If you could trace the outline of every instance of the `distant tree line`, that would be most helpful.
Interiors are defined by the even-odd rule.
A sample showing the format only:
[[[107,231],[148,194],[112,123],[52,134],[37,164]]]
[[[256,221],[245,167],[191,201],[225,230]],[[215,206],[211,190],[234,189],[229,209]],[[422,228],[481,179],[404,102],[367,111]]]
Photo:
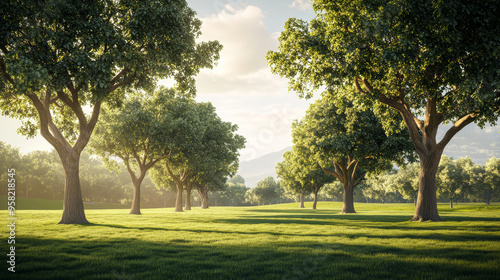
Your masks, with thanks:
[[[20,153],[19,149],[0,141],[0,170],[6,170],[12,168],[16,168],[16,197],[22,197],[63,200],[64,174],[62,165],[55,151],[35,151],[24,155]],[[134,187],[123,163],[117,164],[114,170],[110,171],[103,162],[83,151],[80,162],[82,194],[84,203],[99,203],[131,205]],[[209,199],[209,206],[234,206],[251,205],[245,201],[245,194],[249,188],[245,186],[244,179],[240,176],[235,176],[227,181],[218,191],[208,192]],[[176,192],[171,189],[158,188],[148,174],[144,179],[141,189],[141,202],[144,207],[174,207],[176,200]],[[192,199],[194,206],[201,206],[201,197],[196,193]],[[7,184],[0,184],[1,195],[7,195]],[[0,181],[6,182],[7,172],[0,172]]]

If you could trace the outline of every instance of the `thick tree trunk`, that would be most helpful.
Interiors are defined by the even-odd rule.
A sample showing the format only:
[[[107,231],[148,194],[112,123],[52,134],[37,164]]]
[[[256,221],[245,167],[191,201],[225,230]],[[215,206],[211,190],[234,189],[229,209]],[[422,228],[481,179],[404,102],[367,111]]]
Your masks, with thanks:
[[[183,212],[182,202],[182,198],[183,188],[182,184],[177,184],[177,190],[176,201],[175,208],[174,212]]]
[[[319,192],[315,191],[317,192],[314,192],[314,200],[313,204],[312,209],[316,209],[317,203],[317,196],[318,198],[317,193]]]
[[[436,176],[441,154],[441,152],[437,152],[430,155],[420,157],[419,191],[418,189],[417,205],[414,216],[410,221],[442,221],[438,213],[437,206],[437,199],[436,195],[437,185]]]
[[[138,184],[137,185],[134,181],[134,190],[132,202],[131,210],[129,214],[132,214],[141,215],[140,208],[140,202],[141,196],[140,187],[140,183]]]
[[[299,208],[305,208],[304,203],[304,195],[302,192],[300,195],[300,203]]]
[[[191,210],[191,187],[190,183],[187,183],[186,188],[186,197],[185,206],[184,210]]]
[[[64,167],[65,177],[64,197],[63,206],[63,214],[59,224],[87,224],[88,222],[85,215],[82,197],[81,188],[79,177],[79,164],[80,154],[74,151],[69,151],[64,154],[59,154]]]
[[[208,191],[205,191],[202,196],[202,200],[201,209],[207,209],[209,208],[208,197]]]
[[[350,185],[352,184],[346,184],[348,185],[344,185],[343,205],[343,208],[341,213],[356,213],[354,209],[354,200],[353,195],[354,187]]]

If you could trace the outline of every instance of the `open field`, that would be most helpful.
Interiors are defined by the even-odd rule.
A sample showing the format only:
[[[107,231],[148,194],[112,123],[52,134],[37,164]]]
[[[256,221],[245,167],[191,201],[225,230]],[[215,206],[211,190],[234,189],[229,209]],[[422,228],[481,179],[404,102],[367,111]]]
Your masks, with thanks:
[[[16,237],[16,275],[7,271],[7,229],[1,230],[1,253],[4,257],[0,279],[64,279],[389,279],[496,279],[500,273],[500,205],[479,205],[459,204],[452,210],[445,204],[439,205],[440,214],[447,222],[408,222],[413,212],[413,204],[355,204],[358,214],[340,214],[341,203],[319,202],[319,210],[297,209],[298,203],[257,207],[218,207],[205,210],[197,209],[175,214],[172,209],[143,209],[141,216],[128,215],[128,209],[98,210],[86,210],[91,225],[58,225],[62,210],[17,210]],[[7,224],[7,211],[1,210],[0,217]]]

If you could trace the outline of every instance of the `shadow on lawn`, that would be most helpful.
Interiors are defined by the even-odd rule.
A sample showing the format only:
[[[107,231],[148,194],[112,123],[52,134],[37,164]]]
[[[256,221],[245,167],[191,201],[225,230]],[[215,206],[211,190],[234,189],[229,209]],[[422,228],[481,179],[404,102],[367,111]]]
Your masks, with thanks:
[[[374,221],[374,216],[352,215],[337,215],[333,216],[325,215],[279,215],[275,216],[244,216],[240,218],[222,219],[211,220],[210,222],[240,225],[257,224],[295,224],[307,226],[310,225],[326,225],[333,228],[326,227],[321,230],[321,233],[317,232],[304,234],[300,233],[293,233],[274,231],[242,230],[238,227],[230,231],[226,230],[208,229],[175,228],[129,226],[113,224],[95,224],[81,225],[85,227],[104,227],[142,231],[175,232],[189,232],[203,234],[237,234],[242,236],[255,235],[265,235],[289,237],[331,237],[333,236],[352,239],[363,238],[390,239],[411,239],[416,240],[421,239],[428,240],[465,242],[470,241],[500,241],[500,236],[488,234],[490,232],[500,232],[500,225],[474,226],[475,231],[471,233],[469,225],[459,226],[455,224],[447,224],[446,222],[436,223],[425,223],[411,222],[399,223],[401,216],[383,216],[384,222]],[[378,232],[368,233],[364,228],[370,228],[382,230],[393,230],[389,236],[385,232],[381,234]],[[347,226],[351,229],[350,233],[343,233],[334,229],[335,226]],[[492,219],[492,221],[496,221],[500,219]]]
[[[499,262],[499,252],[461,248],[451,249],[436,249],[432,248],[416,249],[400,248],[388,245],[380,245],[325,243],[312,242],[308,240],[301,242],[275,242],[265,246],[214,244],[201,244],[195,240],[186,243],[175,240],[168,242],[152,242],[130,238],[103,239],[88,241],[82,240],[40,239],[27,237],[18,238],[20,252],[16,279],[189,279],[388,279],[495,279]]]

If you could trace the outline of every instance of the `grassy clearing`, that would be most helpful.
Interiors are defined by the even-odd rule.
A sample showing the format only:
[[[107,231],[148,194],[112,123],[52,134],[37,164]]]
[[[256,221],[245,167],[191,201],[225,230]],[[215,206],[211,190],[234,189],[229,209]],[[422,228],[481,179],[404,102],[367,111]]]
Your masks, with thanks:
[[[100,210],[86,210],[91,225],[57,225],[62,211],[38,211],[21,210],[17,212],[16,241],[16,279],[388,279],[497,279],[500,269],[500,205],[485,206],[460,204],[452,210],[443,204],[439,206],[441,216],[447,221],[440,223],[424,223],[408,222],[414,212],[412,204],[355,204],[358,214],[339,214],[342,204],[321,202],[318,210],[296,208],[299,204],[290,204],[259,207],[223,207],[174,213],[172,209],[144,209],[141,216],[128,215],[128,209]],[[4,261],[0,279],[10,276]],[[6,223],[7,213],[2,209],[0,217]],[[8,231],[2,230],[0,238],[6,240]],[[6,242],[2,242],[1,250],[8,253]]]

